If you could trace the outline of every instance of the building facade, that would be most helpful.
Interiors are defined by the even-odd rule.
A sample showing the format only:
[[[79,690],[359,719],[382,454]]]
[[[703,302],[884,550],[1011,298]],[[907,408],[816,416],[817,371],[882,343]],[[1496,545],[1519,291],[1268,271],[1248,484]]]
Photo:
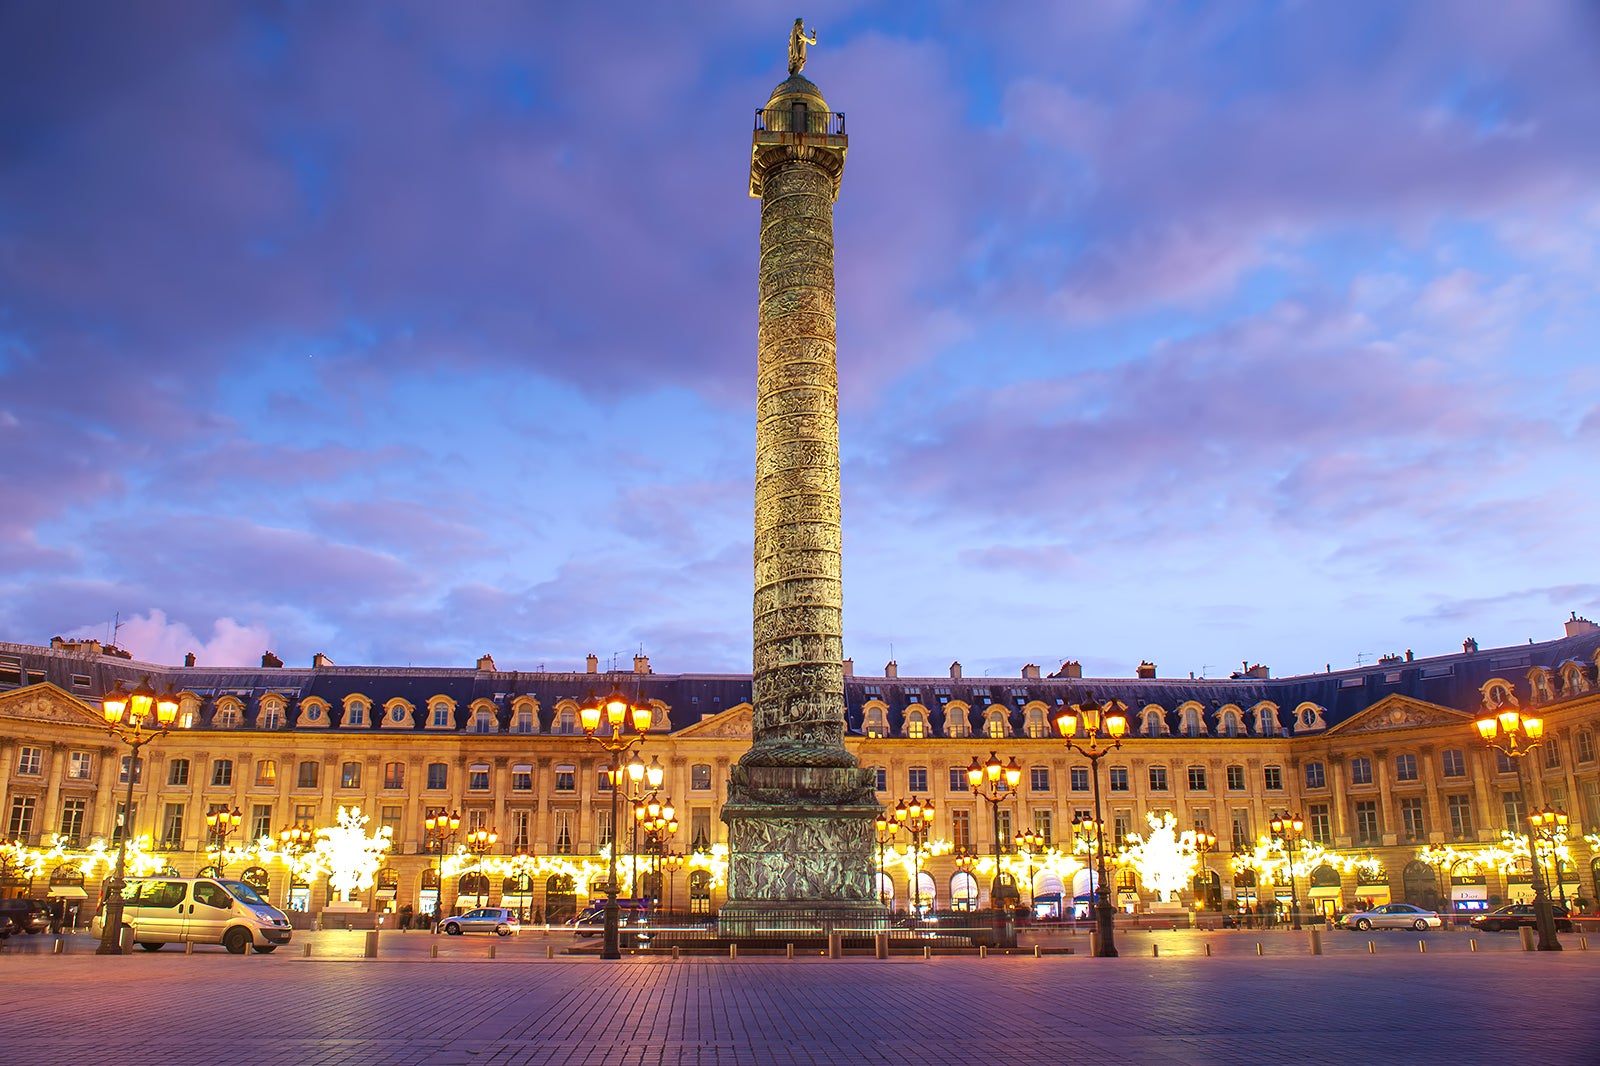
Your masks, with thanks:
[[[751,744],[750,676],[657,674],[642,656],[631,671],[548,673],[500,671],[487,656],[470,669],[336,667],[320,654],[311,667],[212,668],[138,663],[95,642],[55,640],[47,647],[0,643],[0,837],[0,893],[95,899],[104,869],[85,876],[70,860],[27,872],[5,857],[54,850],[59,857],[115,843],[128,773],[135,775],[130,840],[149,837],[154,857],[186,875],[216,861],[207,812],[239,811],[235,842],[334,824],[340,808],[357,807],[395,843],[373,888],[336,900],[321,881],[298,884],[281,861],[243,858],[226,873],[258,881],[273,900],[309,914],[340,911],[356,926],[385,911],[503,902],[554,921],[587,901],[613,833],[606,753],[580,730],[579,707],[614,690],[653,704],[656,719],[640,754],[664,768],[660,798],[670,798],[679,824],[661,849],[686,859],[661,865],[637,843],[630,805],[623,807],[620,854],[629,880],[676,910],[715,912],[723,901],[725,830],[720,816],[731,768]],[[1228,679],[1158,679],[1146,663],[1133,678],[1082,679],[1072,662],[1050,677],[1029,665],[1014,679],[948,677],[846,676],[847,749],[875,773],[878,800],[932,802],[931,854],[913,865],[886,862],[879,886],[894,908],[988,906],[988,878],[966,874],[967,856],[986,857],[998,849],[1024,875],[1023,894],[1058,914],[1087,892],[1086,873],[1058,877],[1044,856],[1071,848],[1073,823],[1092,812],[1091,766],[1057,739],[1053,716],[1092,696],[1128,707],[1129,736],[1101,765],[1106,832],[1120,842],[1167,812],[1180,828],[1205,827],[1218,838],[1199,878],[1173,903],[1230,909],[1288,895],[1231,862],[1258,846],[1274,813],[1301,815],[1307,841],[1346,860],[1297,869],[1296,896],[1318,911],[1341,911],[1391,899],[1468,909],[1528,895],[1528,861],[1498,870],[1469,862],[1427,865],[1418,859],[1424,846],[1467,855],[1525,827],[1529,810],[1559,808],[1569,815],[1567,862],[1545,871],[1554,896],[1594,901],[1600,864],[1586,835],[1600,834],[1600,628],[1575,617],[1557,641],[1425,658],[1390,656],[1369,667],[1280,679],[1251,667]],[[104,729],[99,700],[118,683],[130,688],[143,680],[180,696],[178,723],[130,764],[126,747]],[[1545,740],[1519,767],[1482,744],[1472,724],[1486,710],[1510,707],[1544,718]],[[993,753],[1022,767],[1020,786],[994,808],[968,790],[966,768]],[[497,834],[477,865],[442,862],[477,827]],[[1133,911],[1158,904],[1125,870],[1115,875],[1118,904]],[[436,813],[460,813],[459,829],[443,842],[423,824]],[[1034,831],[1040,870],[1017,852],[1016,834]],[[519,855],[529,860],[511,874],[496,865]]]

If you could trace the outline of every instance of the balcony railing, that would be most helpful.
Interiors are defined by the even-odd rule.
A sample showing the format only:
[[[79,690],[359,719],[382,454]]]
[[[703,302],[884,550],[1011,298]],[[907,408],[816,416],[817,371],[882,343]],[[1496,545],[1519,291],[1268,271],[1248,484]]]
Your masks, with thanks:
[[[828,112],[811,110],[802,105],[790,108],[756,108],[754,128],[755,132],[784,133],[798,132],[807,134],[829,136],[845,136],[845,115],[841,112]]]

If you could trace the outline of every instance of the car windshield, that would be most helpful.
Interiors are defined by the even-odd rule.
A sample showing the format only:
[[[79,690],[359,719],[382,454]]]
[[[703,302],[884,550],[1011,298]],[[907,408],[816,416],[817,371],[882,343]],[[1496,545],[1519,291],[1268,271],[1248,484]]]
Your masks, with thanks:
[[[229,893],[241,902],[252,905],[264,906],[268,904],[252,886],[245,882],[229,880],[220,882]]]

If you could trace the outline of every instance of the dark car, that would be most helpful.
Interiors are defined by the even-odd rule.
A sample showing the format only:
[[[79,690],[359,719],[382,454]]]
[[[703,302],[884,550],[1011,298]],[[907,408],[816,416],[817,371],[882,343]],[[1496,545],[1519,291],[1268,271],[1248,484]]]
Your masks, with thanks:
[[[1537,926],[1537,919],[1534,905],[1526,903],[1504,905],[1492,911],[1475,915],[1469,920],[1472,927],[1490,932]],[[1551,907],[1557,932],[1571,932],[1573,928],[1568,909],[1560,904],[1552,902]]]
[[[50,917],[47,905],[41,901],[24,898],[0,900],[0,913],[9,917],[14,930],[35,934],[47,931],[50,925]]]
[[[15,929],[11,919],[6,913],[0,911],[0,941],[3,941],[11,936]]]

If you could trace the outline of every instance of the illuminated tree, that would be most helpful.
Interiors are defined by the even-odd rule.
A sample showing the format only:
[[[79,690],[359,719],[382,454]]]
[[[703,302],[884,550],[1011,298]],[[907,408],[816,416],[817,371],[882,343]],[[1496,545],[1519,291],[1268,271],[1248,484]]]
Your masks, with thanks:
[[[359,807],[341,807],[338,811],[338,825],[317,830],[317,840],[305,860],[295,865],[306,881],[317,871],[327,871],[330,889],[341,899],[347,899],[352,893],[372,887],[376,873],[382,866],[386,855],[392,848],[392,829],[384,825],[374,834],[368,835],[365,828],[369,818],[362,814]]]
[[[1160,901],[1176,900],[1178,892],[1190,885],[1198,864],[1193,830],[1178,833],[1175,819],[1171,813],[1146,815],[1151,831],[1142,837],[1138,834],[1128,834],[1129,844],[1119,852],[1119,862],[1136,870],[1144,887],[1156,893]]]

